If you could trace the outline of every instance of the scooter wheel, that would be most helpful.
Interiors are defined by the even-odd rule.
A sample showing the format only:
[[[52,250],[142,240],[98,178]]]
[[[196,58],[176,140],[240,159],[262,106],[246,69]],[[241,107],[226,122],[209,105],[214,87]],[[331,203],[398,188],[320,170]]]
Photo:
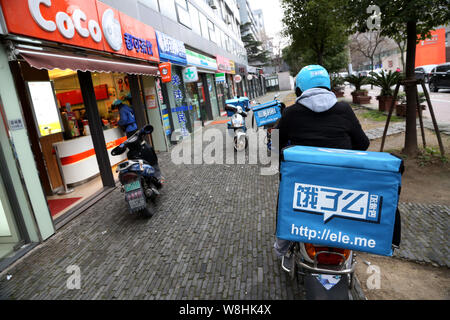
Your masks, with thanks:
[[[145,218],[150,218],[152,217],[154,213],[153,212],[150,208],[146,207],[148,208],[146,208],[142,210],[141,210],[140,214]]]

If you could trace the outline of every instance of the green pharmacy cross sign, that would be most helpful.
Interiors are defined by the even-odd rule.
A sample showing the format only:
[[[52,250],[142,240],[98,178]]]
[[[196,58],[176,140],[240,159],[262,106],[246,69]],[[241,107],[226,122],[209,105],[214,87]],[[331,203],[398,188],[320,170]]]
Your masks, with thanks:
[[[183,69],[183,78],[184,82],[188,83],[191,82],[197,82],[198,80],[198,75],[197,68],[195,67],[187,67]]]

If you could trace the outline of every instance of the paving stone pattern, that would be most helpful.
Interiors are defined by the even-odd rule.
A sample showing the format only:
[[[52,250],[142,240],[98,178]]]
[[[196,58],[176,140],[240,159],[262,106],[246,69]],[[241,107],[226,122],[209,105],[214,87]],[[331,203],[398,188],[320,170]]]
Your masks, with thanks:
[[[151,219],[147,220],[129,214],[122,194],[118,188],[61,229],[52,237],[33,251],[8,272],[13,277],[8,281],[4,275],[0,280],[0,298],[5,299],[225,299],[303,299],[303,294],[300,289],[289,281],[272,249],[275,229],[275,212],[278,183],[277,176],[261,176],[258,165],[175,165],[170,162],[170,153],[160,153],[160,165],[167,182],[158,201],[156,213]],[[71,275],[65,272],[70,265],[79,265],[81,273],[81,290],[68,290],[65,285]]]

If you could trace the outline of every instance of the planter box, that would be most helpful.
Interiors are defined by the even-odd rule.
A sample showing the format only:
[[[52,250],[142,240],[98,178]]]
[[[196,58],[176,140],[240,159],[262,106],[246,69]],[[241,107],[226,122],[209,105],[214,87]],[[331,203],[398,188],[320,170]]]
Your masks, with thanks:
[[[340,90],[332,90],[333,94],[334,93],[337,98],[342,97],[344,96],[344,92]]]
[[[384,112],[384,111],[388,112],[392,102],[393,98],[393,96],[377,96],[376,98],[379,102],[379,111]],[[395,107],[397,104],[397,100],[394,104]]]
[[[370,104],[370,101],[372,97],[370,96],[356,96],[356,103],[359,104]]]
[[[358,104],[359,102],[357,101],[357,97],[362,96],[367,96],[368,94],[368,92],[366,91],[354,91],[351,93],[353,100],[352,98],[352,102]]]
[[[396,111],[396,116],[402,117],[406,117],[406,113],[407,105],[405,104],[397,104],[395,109]],[[424,109],[425,111],[426,107],[425,105],[420,105],[423,111]],[[419,117],[418,110],[416,112],[416,117]]]

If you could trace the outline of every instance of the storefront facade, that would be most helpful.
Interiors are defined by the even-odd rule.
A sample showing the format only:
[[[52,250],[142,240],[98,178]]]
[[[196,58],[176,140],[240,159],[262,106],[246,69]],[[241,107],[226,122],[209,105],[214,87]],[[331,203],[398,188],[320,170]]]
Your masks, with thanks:
[[[216,81],[217,89],[220,108],[221,113],[224,113],[225,101],[234,97],[235,96],[233,87],[234,83],[232,80],[235,73],[235,66],[234,62],[224,57],[218,55],[216,57],[218,68],[217,66]]]
[[[98,1],[62,0],[43,5],[38,1],[12,1],[0,0],[4,20],[1,24],[2,38],[0,49],[0,75],[3,83],[0,89],[0,97],[2,113],[2,148],[5,165],[2,158],[0,189],[1,202],[0,221],[6,222],[0,232],[0,259],[12,255],[10,248],[22,243],[36,243],[50,237],[58,227],[68,221],[70,210],[61,212],[61,205],[76,210],[78,204],[99,195],[103,191],[116,185],[114,166],[125,158],[111,156],[109,151],[126,139],[123,131],[118,125],[119,113],[114,101],[131,94],[131,105],[135,113],[138,128],[149,122],[148,110],[152,110],[157,102],[158,93],[155,78],[158,74],[159,55],[155,31],[150,27]],[[12,182],[17,195],[12,196],[4,192]],[[90,194],[85,193],[89,183]]]
[[[200,110],[201,120],[203,124],[207,121],[214,120],[220,116],[220,111],[219,100],[217,96],[217,91],[215,77],[218,68],[216,59],[191,50],[186,49],[187,63],[190,68],[185,69],[183,78],[186,84],[190,101],[197,101],[200,106]]]

